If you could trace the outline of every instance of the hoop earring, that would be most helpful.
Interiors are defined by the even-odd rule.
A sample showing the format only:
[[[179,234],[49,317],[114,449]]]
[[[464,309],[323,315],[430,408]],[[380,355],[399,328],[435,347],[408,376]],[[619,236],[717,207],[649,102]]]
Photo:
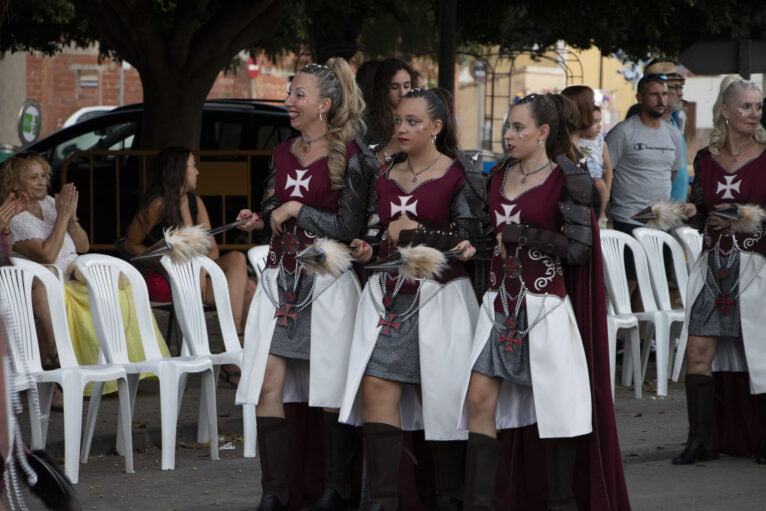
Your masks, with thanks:
[[[323,118],[321,110],[319,113],[319,120],[322,121],[323,121]]]
[[[432,144],[436,145],[436,137],[437,139],[436,135],[432,135]]]
[[[724,118],[725,124],[726,125],[728,126],[729,122],[730,121],[726,118]]]
[[[538,139],[538,145],[542,147],[543,145],[544,147],[544,143],[543,139]]]

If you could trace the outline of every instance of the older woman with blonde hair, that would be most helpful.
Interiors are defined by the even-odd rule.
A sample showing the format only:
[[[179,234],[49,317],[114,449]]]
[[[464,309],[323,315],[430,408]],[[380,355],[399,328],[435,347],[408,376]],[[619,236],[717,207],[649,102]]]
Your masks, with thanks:
[[[686,348],[687,370],[685,379],[689,425],[688,442],[683,452],[672,460],[675,465],[687,465],[716,456],[717,451],[737,455],[755,455],[758,463],[766,464],[766,346],[762,341],[764,324],[761,303],[766,290],[766,242],[763,235],[764,208],[766,204],[766,132],[760,123],[763,107],[762,93],[758,86],[737,75],[729,75],[723,81],[713,109],[714,127],[709,146],[698,152],[694,162],[694,179],[688,209],[693,215],[689,223],[703,234],[703,250],[691,274],[687,294],[689,304],[684,332],[688,337]],[[716,394],[730,396],[745,395],[744,399],[716,399]],[[718,423],[718,436],[713,438],[713,421]]]

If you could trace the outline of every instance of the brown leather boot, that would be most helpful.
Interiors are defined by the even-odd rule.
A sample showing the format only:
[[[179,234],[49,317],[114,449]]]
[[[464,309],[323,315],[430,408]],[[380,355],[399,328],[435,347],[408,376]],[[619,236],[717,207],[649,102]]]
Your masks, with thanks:
[[[463,503],[463,509],[467,511],[490,511],[494,509],[493,505],[494,485],[497,462],[497,439],[478,433],[470,432],[466,452],[465,489]]]
[[[257,439],[262,475],[262,497],[257,511],[287,511],[289,502],[289,492],[287,472],[288,446],[288,439],[287,420],[279,417],[257,417]]]
[[[402,448],[402,432],[400,428],[382,423],[364,423],[363,429],[365,448],[365,460],[367,468],[370,502],[365,506],[364,510],[375,510],[396,511],[399,505],[398,482],[398,477]]]
[[[325,483],[325,488],[323,493],[310,509],[312,511],[319,511],[340,510],[348,508],[351,491],[351,483],[353,466],[352,461],[356,438],[356,432],[354,427],[338,422],[338,413],[323,412],[324,477]]]
[[[462,509],[462,501],[464,490],[464,484],[466,449],[466,441],[429,441],[428,443],[431,449],[434,466],[434,486],[435,494],[432,511],[458,511]]]
[[[675,465],[687,465],[706,460],[712,443],[711,432],[711,423],[714,394],[714,381],[712,376],[697,374],[686,374],[686,381],[687,407],[689,422],[689,438],[685,449],[671,461]]]

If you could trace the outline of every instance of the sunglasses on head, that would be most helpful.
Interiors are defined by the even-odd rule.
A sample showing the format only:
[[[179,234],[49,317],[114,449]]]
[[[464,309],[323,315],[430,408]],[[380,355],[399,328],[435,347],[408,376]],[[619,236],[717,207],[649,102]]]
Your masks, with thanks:
[[[644,76],[644,79],[649,80],[656,80],[667,81],[668,78],[667,75],[658,73],[651,73],[649,74]]]

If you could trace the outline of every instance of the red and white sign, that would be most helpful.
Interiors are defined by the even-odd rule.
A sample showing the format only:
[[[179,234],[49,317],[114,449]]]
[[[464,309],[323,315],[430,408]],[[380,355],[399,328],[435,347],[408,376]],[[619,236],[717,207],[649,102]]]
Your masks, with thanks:
[[[260,68],[259,64],[255,62],[252,58],[249,58],[247,62],[247,71],[251,78],[254,79],[259,75]]]

